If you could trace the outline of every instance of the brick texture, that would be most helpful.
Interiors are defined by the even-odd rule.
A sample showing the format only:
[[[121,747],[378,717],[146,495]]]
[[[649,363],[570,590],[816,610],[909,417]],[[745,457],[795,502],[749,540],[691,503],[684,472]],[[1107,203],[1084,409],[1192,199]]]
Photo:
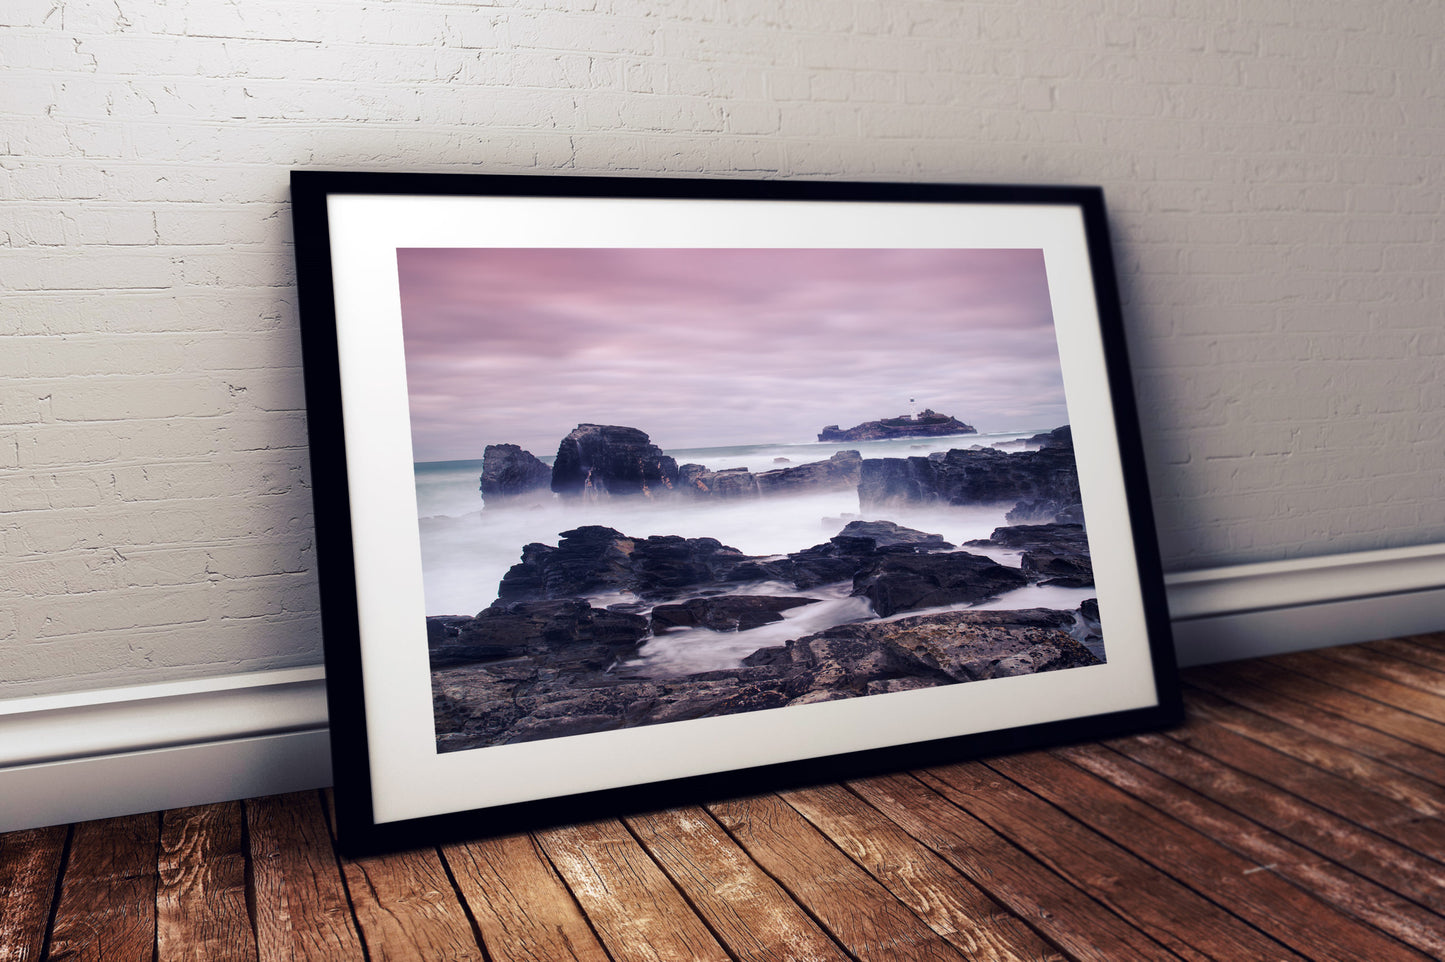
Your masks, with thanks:
[[[1108,195],[1165,565],[1174,570],[1444,541],[1445,263],[1440,162],[1445,153],[1444,53],[1437,5],[1406,0],[1269,0],[1199,4],[1167,0],[1047,0],[1033,4],[963,0],[524,0],[488,5],[452,0],[169,2],[10,0],[0,6],[0,505],[0,698],[317,662],[319,637],[287,193],[290,167],[1103,184]]]

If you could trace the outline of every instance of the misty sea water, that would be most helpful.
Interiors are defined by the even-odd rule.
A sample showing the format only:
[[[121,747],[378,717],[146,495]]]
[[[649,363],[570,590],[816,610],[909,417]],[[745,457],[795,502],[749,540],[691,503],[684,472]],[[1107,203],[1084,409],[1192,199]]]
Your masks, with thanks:
[[[702,501],[681,497],[659,500],[620,498],[588,503],[551,500],[542,504],[485,507],[479,488],[482,460],[418,462],[415,472],[424,587],[427,615],[474,615],[496,600],[499,580],[520,558],[524,546],[535,541],[555,546],[561,532],[584,525],[605,525],[634,538],[667,535],[714,538],[753,556],[781,555],[825,542],[852,520],[886,520],[939,535],[956,545],[986,537],[1005,522],[1006,505],[919,507],[862,512],[855,490],[813,492],[772,498]],[[822,603],[788,611],[784,621],[742,633],[675,631],[647,643],[642,655],[655,673],[685,673],[730,665],[758,648],[837,624],[872,617],[867,602],[841,591],[806,593]],[[824,460],[841,450],[855,450],[866,458],[924,456],[937,451],[1014,442],[1050,430],[1053,426],[1019,432],[865,442],[739,445],[666,451],[679,463],[700,463],[714,470],[739,467],[758,472]],[[1030,586],[974,607],[1075,609],[1094,590]],[[967,548],[1017,567],[1019,553],[997,548]],[[800,594],[788,585],[749,586],[752,593]]]

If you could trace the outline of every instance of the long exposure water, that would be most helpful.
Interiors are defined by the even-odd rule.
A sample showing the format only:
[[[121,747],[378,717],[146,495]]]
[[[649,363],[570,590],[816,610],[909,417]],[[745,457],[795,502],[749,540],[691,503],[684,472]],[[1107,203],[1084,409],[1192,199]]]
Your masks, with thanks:
[[[499,581],[529,542],[555,545],[561,532],[586,524],[606,525],[634,538],[664,535],[711,537],[753,556],[781,555],[825,542],[852,520],[885,520],[940,535],[955,545],[986,537],[1005,522],[1006,505],[911,508],[861,512],[856,490],[830,491],[766,498],[707,501],[679,498],[656,501],[618,498],[590,503],[552,499],[533,505],[485,506],[479,491],[481,460],[418,463],[415,468],[426,611],[428,615],[473,615],[496,600]],[[748,586],[748,593],[805,594],[822,602],[784,612],[784,621],[739,633],[720,633],[699,629],[669,632],[644,646],[643,658],[655,673],[684,673],[734,665],[752,651],[834,625],[872,616],[866,600],[850,597],[843,586],[802,592],[785,585]],[[864,458],[920,456],[957,447],[1000,444],[1006,447],[1050,428],[1002,434],[866,442],[756,445],[667,451],[679,463],[701,463],[713,470],[740,467],[756,472],[825,460],[840,450],[857,450]],[[1094,590],[1029,586],[974,608],[1075,608]],[[969,550],[1017,567],[1019,552],[970,546]]]

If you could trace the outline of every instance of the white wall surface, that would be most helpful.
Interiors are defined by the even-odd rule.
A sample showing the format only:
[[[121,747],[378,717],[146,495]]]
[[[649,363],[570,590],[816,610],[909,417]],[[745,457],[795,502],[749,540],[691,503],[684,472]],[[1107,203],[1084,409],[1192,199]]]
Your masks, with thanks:
[[[292,0],[6,0],[0,7],[0,571],[0,698],[311,664],[321,657],[286,179],[291,167],[1103,184],[1109,202],[1166,568],[1177,571],[1445,541],[1445,347],[1441,164],[1445,153],[1441,5],[1413,0],[1220,0],[1050,0],[1046,2],[750,0],[297,3]]]

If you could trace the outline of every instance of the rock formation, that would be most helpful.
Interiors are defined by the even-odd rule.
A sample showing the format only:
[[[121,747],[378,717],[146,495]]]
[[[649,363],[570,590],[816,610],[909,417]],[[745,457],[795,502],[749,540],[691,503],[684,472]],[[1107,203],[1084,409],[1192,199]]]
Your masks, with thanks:
[[[855,488],[860,479],[862,459],[858,451],[839,451],[827,460],[763,472],[755,475],[759,492],[763,495],[783,494],[803,490],[830,490]]]
[[[506,503],[548,490],[553,470],[529,452],[514,444],[493,444],[484,449],[483,468],[480,478],[480,491],[487,504]]]
[[[723,499],[773,496],[810,491],[852,489],[859,483],[862,459],[858,451],[841,451],[826,460],[756,473],[740,467],[713,471],[700,464],[683,464],[678,471],[678,488],[697,497]]]
[[[715,631],[743,631],[782,620],[782,611],[814,603],[816,599],[800,597],[784,597],[765,595],[726,595],[691,599],[683,603],[661,604],[652,607],[651,624],[654,634],[676,628],[702,627]]]
[[[1079,485],[1072,444],[1066,433],[1036,451],[1005,452],[984,448],[966,450],[956,449],[926,457],[867,459],[862,462],[858,491],[862,508],[867,509],[899,503],[942,503],[951,505],[1048,500],[1068,506],[1080,502]]]
[[[678,489],[696,497],[723,500],[737,498],[754,498],[760,495],[756,477],[753,473],[742,467],[713,471],[700,464],[690,463],[682,465],[679,469]]]
[[[563,627],[562,637],[541,663],[529,658],[440,662],[433,647],[434,714],[439,752],[444,752],[846,698],[1100,664],[1099,659],[1069,633],[1076,614],[1045,609],[1009,611],[958,611],[838,626],[754,652],[735,667],[665,679],[651,679],[640,675],[621,646],[603,652],[595,642],[571,642],[571,616],[544,616]],[[502,621],[494,618],[473,632],[480,638]],[[589,613],[578,610],[578,624],[585,622]]]
[[[803,590],[834,582],[854,582],[860,573],[871,572],[879,558],[949,550],[954,547],[939,536],[885,522],[854,521],[827,542],[780,557],[764,558],[749,556],[712,538],[687,539],[677,536],[629,537],[610,527],[591,525],[562,532],[556,547],[538,543],[525,545],[520,562],[507,571],[498,587],[498,604],[522,601],[576,598],[591,594],[624,592],[646,601],[663,602],[707,591],[731,590],[740,583],[767,581],[782,582]],[[1000,576],[988,569],[987,581],[990,585]],[[959,560],[956,581],[968,564]],[[995,592],[976,593],[974,600]]]
[[[666,455],[640,430],[632,427],[583,423],[561,440],[551,474],[551,489],[564,498],[643,495],[652,496],[672,490],[678,480],[678,468],[674,459]]]
[[[1050,523],[1049,524],[1019,525],[997,528],[987,541],[969,542],[974,545],[990,544],[1013,549],[1022,549],[1021,571],[1030,581],[1066,587],[1088,587],[1094,584],[1090,551],[1084,527],[1080,524]]]
[[[938,554],[884,555],[854,576],[854,594],[866,597],[879,617],[888,617],[903,611],[979,602],[994,597],[1008,590],[1025,586],[1029,579],[1018,570],[1001,565],[989,558],[964,552]]]
[[[524,547],[521,561],[508,570],[498,587],[499,602],[569,598],[604,592],[627,592],[649,600],[668,600],[700,587],[722,584],[737,566],[750,558],[712,538],[686,539],[679,536],[655,536],[644,539],[629,538],[613,528],[591,525],[562,532],[557,547],[534,543]]]

